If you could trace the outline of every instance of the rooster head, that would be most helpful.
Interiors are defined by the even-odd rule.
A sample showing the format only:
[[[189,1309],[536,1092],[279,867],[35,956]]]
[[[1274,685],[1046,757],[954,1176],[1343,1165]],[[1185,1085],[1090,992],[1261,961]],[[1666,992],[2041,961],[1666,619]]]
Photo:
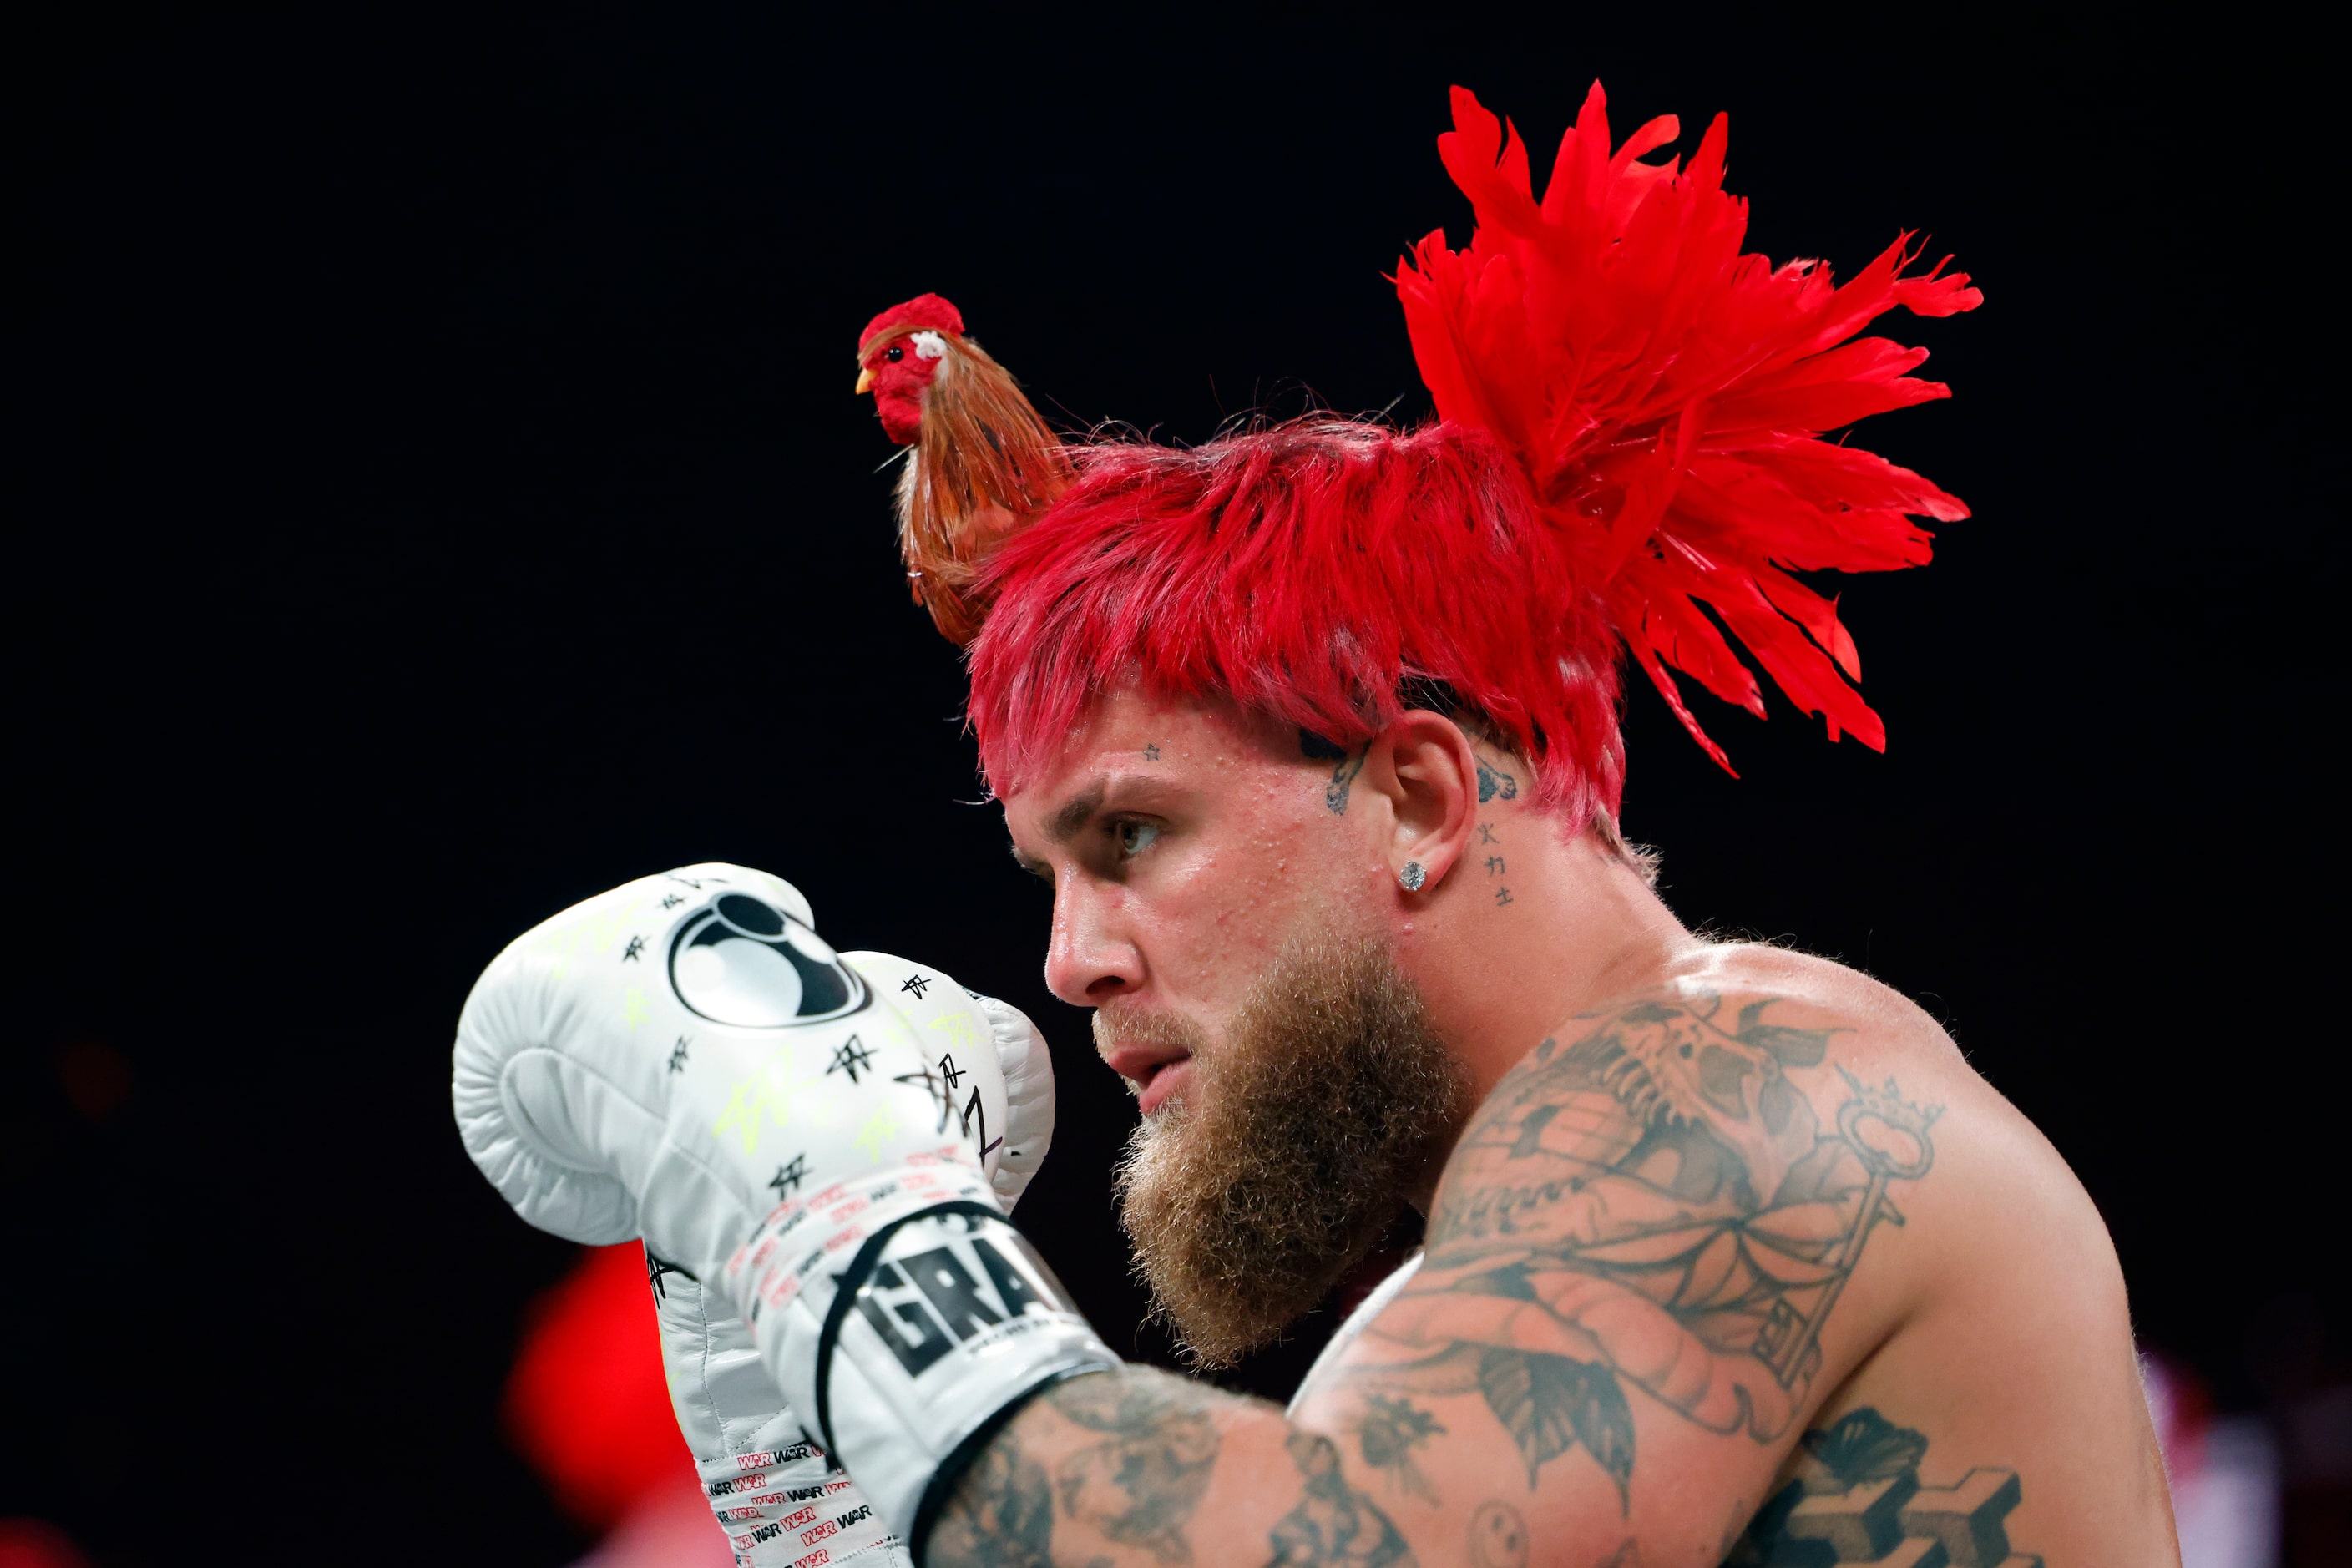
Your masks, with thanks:
[[[945,362],[948,347],[944,335],[962,336],[964,322],[952,303],[935,294],[924,294],[877,315],[862,332],[857,352],[860,370],[856,391],[874,393],[880,423],[891,440],[903,446],[914,444],[919,438],[925,394]]]

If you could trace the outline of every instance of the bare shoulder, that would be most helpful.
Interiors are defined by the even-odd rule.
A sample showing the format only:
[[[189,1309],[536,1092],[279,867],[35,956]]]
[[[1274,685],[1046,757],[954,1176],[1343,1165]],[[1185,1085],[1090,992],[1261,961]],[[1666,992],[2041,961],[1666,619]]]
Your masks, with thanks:
[[[1870,1350],[1916,1299],[1921,1258],[1871,1259],[1867,1291],[1855,1289],[1865,1255],[1898,1250],[1871,1245],[1936,1170],[1955,1092],[1978,1080],[1934,1020],[1889,989],[1833,963],[1765,947],[1713,947],[1696,952],[1660,985],[1566,1022],[1506,1076],[1475,1114],[1450,1159],[1429,1220],[1425,1282],[1506,1268],[1580,1277],[1574,1288],[1588,1301],[1597,1288],[1619,1298],[1612,1320],[1674,1342],[1677,1384],[1669,1396],[1691,1420],[1769,1442],[1802,1421],[1820,1393]]]
[[[2032,1225],[2066,1255],[2080,1259],[2086,1245],[2098,1260],[2113,1263],[2105,1226],[2074,1172],[2044,1135],[1978,1072],[1941,1025],[1909,997],[1870,976],[1828,959],[1759,944],[1723,944],[1696,953],[1658,996],[1633,1000],[1684,1008],[1695,1027],[1706,1032],[1728,1006],[1734,1026],[1754,1019],[1749,1037],[1769,1056],[1748,1058],[1759,1076],[1776,1072],[1807,1099],[1819,1121],[1846,1122],[1868,1146],[1921,1142],[1936,1177],[1909,1190],[1909,1203],[1934,1223],[1913,1233],[1935,1243],[1905,1248],[1905,1276],[1920,1288],[1937,1289],[1949,1262],[1969,1273],[1977,1244],[1994,1241],[2014,1257],[2017,1226]],[[1895,1128],[1916,1122],[1916,1136],[1892,1137]],[[1876,1112],[1901,1107],[1890,1123]],[[2077,1048],[2075,1042],[2050,1042],[2055,1048]]]
[[[1696,951],[1659,986],[1570,1020],[1534,1047],[1482,1105],[1451,1158],[1431,1219],[1431,1259],[1502,1243],[1555,1239],[1590,1247],[1606,1236],[1696,1213],[1737,1215],[1802,1253],[1824,1239],[1787,1233],[1786,1221],[1845,1223],[1843,1251],[1822,1254],[1851,1275],[1871,1251],[1868,1273],[1834,1291],[1853,1360],[1958,1282],[1978,1279],[1985,1247],[2019,1260],[2019,1227],[2029,1227],[2056,1258],[2113,1269],[2105,1228],[2079,1182],[2049,1141],[1973,1068],[1944,1028],[1917,1005],[1881,982],[1829,960],[1758,944],[1724,944]]]
[[[2153,1491],[2120,1273],[2095,1210],[2054,1149],[1976,1072],[1932,1017],[1888,987],[1833,963],[1769,948],[1724,946],[1697,951],[1659,986],[1562,1024],[1499,1083],[1470,1121],[1435,1194],[1422,1266],[1351,1347],[1340,1385],[1368,1401],[1356,1418],[1388,1443],[1413,1407],[1475,1431],[1482,1403],[1526,1469],[1528,1521],[1608,1510],[1609,1495],[1645,1550],[1772,1552],[1770,1500],[1799,1498],[1803,1485],[1848,1487],[1818,1456],[1846,1454],[1837,1432],[1901,1433],[1872,1452],[1906,1456],[1906,1487],[1979,1477],[2021,1543],[2049,1553],[2095,1515],[2109,1542],[2169,1542],[2159,1479]],[[1697,1477],[1709,1477],[1722,1517],[1696,1520],[1688,1506]]]
[[[1867,974],[1827,958],[1761,942],[1713,943],[1695,951],[1675,968],[1667,990],[1674,994],[1700,995],[1707,993],[1770,997],[1841,1017],[1849,1031],[1869,1031],[1910,1042],[1923,1048],[1958,1053],[1948,1034],[1930,1015],[1899,992]]]

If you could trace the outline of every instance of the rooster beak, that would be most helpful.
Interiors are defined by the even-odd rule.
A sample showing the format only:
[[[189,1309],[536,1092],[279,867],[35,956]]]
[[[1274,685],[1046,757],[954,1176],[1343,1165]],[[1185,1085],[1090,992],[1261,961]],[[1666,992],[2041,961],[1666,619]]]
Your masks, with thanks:
[[[862,368],[855,389],[856,393],[861,395],[866,393],[873,385],[876,379],[871,368]]]

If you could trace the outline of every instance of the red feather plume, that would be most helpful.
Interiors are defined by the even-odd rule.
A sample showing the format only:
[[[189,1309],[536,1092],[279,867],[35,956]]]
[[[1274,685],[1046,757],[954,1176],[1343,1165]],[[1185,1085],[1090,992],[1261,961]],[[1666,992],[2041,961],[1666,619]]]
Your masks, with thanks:
[[[1762,718],[1759,684],[1700,605],[1704,603],[1794,702],[1880,751],[1885,725],[1848,680],[1859,679],[1859,655],[1834,606],[1790,572],[1891,570],[1927,563],[1930,536],[1912,517],[1950,521],[1969,515],[1961,502],[1915,473],[1822,435],[1877,413],[1949,395],[1947,386],[1910,376],[1927,352],[1855,333],[1893,307],[1937,317],[1974,309],[1982,300],[1964,273],[1904,275],[1916,256],[1907,233],[1842,287],[1822,264],[1742,254],[1748,205],[1722,190],[1727,121],[1717,115],[1687,168],[1640,160],[1680,133],[1674,117],[1654,119],[1612,153],[1603,91],[1596,81],[1563,143],[1541,201],[1532,194],[1526,144],[1466,89],[1453,90],[1454,131],[1437,138],[1442,161],[1474,206],[1477,226],[1468,249],[1457,253],[1434,231],[1401,261],[1396,279],[1415,356],[1441,417],[1492,431],[1524,466],[1545,517],[1565,535],[1575,572],[1690,733],[1727,771],[1730,763],[1688,709],[1668,666]]]

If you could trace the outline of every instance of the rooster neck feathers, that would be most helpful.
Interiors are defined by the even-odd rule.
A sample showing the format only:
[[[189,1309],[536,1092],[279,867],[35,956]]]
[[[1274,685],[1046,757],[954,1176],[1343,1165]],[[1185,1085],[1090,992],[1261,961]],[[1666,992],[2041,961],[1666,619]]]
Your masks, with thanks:
[[[900,545],[913,598],[929,610],[941,633],[961,647],[975,637],[988,605],[976,572],[995,549],[1059,497],[1071,479],[1070,465],[1063,448],[1009,373],[963,333],[961,313],[939,295],[924,295],[877,316],[860,337],[861,391],[872,385],[887,427],[895,437],[910,438],[897,492]],[[896,363],[906,371],[903,381],[875,371],[902,339],[911,353]],[[910,404],[917,416],[911,430],[904,418]]]

